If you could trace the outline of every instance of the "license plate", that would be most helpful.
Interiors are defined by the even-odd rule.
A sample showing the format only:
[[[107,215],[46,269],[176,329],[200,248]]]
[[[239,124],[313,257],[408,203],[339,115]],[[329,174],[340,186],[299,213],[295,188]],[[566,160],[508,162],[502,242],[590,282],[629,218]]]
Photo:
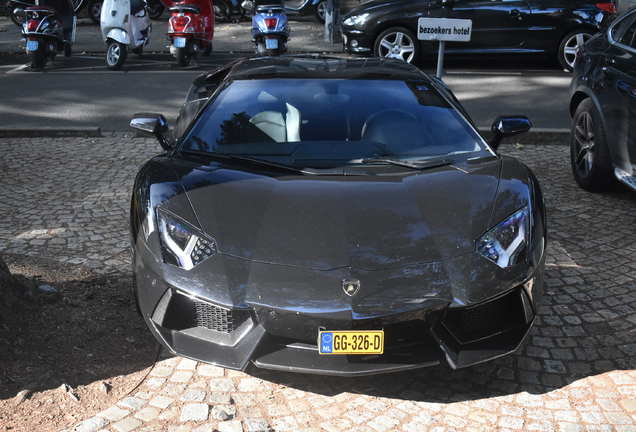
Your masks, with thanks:
[[[318,339],[319,354],[324,355],[340,355],[383,354],[384,346],[384,332],[381,330],[373,331],[320,331]]]
[[[36,40],[28,40],[26,46],[26,50],[29,51],[37,51],[39,44],[40,43]]]
[[[174,38],[174,47],[177,48],[184,48],[186,45],[186,38],[179,37],[175,37],[177,38]]]
[[[278,39],[270,38],[266,38],[265,42],[266,44],[266,49],[278,49]]]

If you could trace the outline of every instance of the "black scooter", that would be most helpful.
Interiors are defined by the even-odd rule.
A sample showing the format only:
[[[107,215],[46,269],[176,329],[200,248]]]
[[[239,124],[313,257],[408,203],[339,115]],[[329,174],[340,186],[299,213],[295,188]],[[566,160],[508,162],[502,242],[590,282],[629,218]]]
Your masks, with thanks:
[[[17,8],[13,12],[22,28],[22,34],[26,42],[25,48],[31,59],[31,68],[37,70],[42,69],[48,60],[52,60],[59,52],[64,52],[65,56],[70,57],[75,36],[76,24],[76,18],[74,14],[73,5],[70,0],[35,0],[35,5],[24,8]]]

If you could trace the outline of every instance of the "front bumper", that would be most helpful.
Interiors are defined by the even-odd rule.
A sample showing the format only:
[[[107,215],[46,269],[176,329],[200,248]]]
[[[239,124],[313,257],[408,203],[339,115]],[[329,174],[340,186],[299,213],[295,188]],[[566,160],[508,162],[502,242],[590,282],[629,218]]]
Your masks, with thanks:
[[[163,345],[176,354],[232,369],[244,370],[252,365],[261,368],[282,371],[344,376],[356,376],[394,372],[437,365],[444,362],[454,369],[463,368],[491,360],[515,352],[526,336],[535,318],[535,304],[542,287],[543,271],[539,271],[529,281],[498,296],[470,306],[454,307],[440,305],[372,318],[356,319],[346,313],[308,314],[256,306],[249,308],[231,309],[163,283],[154,277],[137,276],[137,285],[153,281],[153,290],[161,289],[162,294],[153,310],[144,314],[147,324],[155,336]],[[319,329],[334,330],[385,330],[385,351],[384,355],[340,356],[319,356],[316,341],[300,334],[295,338],[283,330],[292,329],[301,321],[314,327],[316,339]]]
[[[346,53],[362,55],[371,55],[373,52],[373,45],[374,41],[363,31],[352,28],[350,29],[343,29],[342,36],[344,50]]]

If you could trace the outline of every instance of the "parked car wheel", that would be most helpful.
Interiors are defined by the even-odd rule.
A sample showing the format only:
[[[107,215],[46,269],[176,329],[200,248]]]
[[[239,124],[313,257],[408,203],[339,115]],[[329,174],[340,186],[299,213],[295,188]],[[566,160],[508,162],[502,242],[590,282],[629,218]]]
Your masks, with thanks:
[[[558,60],[560,64],[565,70],[572,71],[574,67],[580,47],[592,37],[592,34],[584,30],[575,30],[575,31],[568,33],[562,40],[559,46],[558,53]]]
[[[230,5],[224,0],[216,0],[213,5],[215,17],[215,22],[226,22],[230,21],[230,17],[231,13]]]
[[[317,20],[321,23],[325,23],[326,8],[327,4],[326,0],[322,0],[316,5],[315,10],[315,16]]]
[[[127,56],[127,46],[116,41],[110,40],[108,44],[106,55],[106,62],[108,69],[117,70],[121,68],[125,61]]]
[[[415,35],[408,29],[401,27],[392,27],[379,34],[375,41],[374,48],[374,54],[379,57],[394,58],[410,63],[414,62],[418,57],[419,53],[419,49]]]
[[[612,166],[606,139],[606,134],[602,124],[600,114],[591,99],[587,98],[579,105],[573,117],[572,124],[570,145],[571,165],[575,179],[581,188],[593,192],[600,192],[608,189],[613,184]]]
[[[99,24],[100,22],[101,9],[102,5],[102,0],[90,0],[88,4],[88,9],[87,7],[89,17],[94,23]]]
[[[158,0],[154,0],[156,1],[150,1],[148,4],[148,12],[150,19],[155,20],[156,20],[160,19],[164,12],[165,8],[165,6]]]

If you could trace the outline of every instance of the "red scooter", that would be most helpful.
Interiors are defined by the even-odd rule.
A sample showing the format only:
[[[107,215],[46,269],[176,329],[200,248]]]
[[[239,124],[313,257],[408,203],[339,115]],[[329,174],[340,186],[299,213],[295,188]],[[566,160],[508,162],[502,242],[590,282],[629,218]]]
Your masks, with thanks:
[[[193,57],[197,58],[199,51],[206,55],[210,55],[212,48],[212,42],[214,31],[214,16],[212,0],[187,0],[176,2],[169,0],[164,0],[165,3],[169,5],[170,16],[168,30],[168,39],[171,41],[170,50],[172,54],[176,59],[179,66],[187,66]]]

